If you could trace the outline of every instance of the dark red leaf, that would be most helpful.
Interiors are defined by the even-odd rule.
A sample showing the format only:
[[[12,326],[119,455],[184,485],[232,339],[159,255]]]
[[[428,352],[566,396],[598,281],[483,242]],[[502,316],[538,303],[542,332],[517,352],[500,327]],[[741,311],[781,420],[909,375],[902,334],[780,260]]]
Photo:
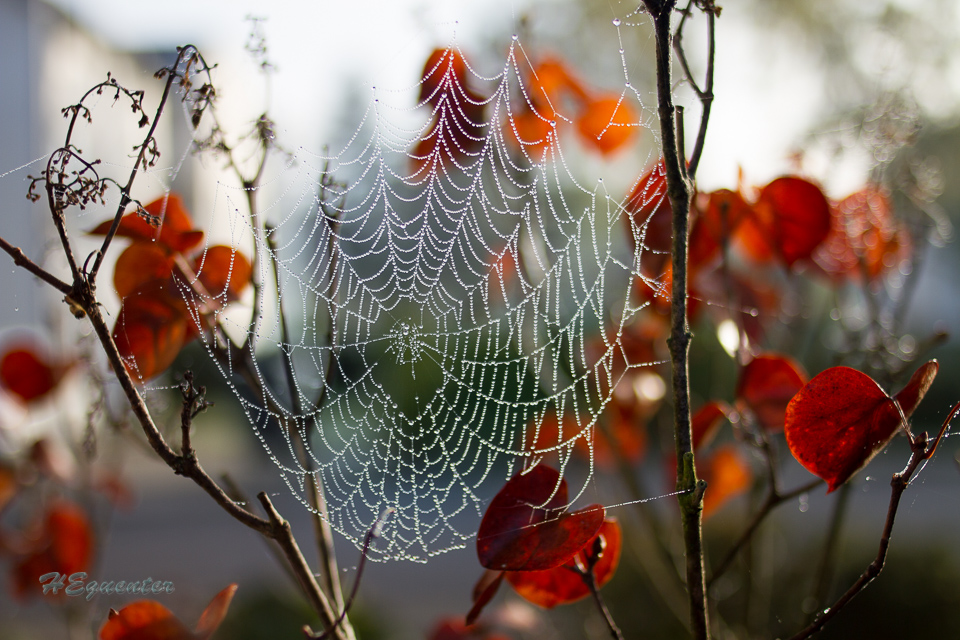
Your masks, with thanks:
[[[571,603],[590,595],[590,591],[583,579],[575,570],[576,565],[575,560],[571,559],[561,566],[550,570],[507,572],[506,577],[517,593],[530,602],[546,608],[552,608],[558,605]],[[622,543],[622,534],[617,520],[605,520],[598,532],[579,553],[581,566],[586,567],[588,562],[588,554],[592,552],[594,540],[602,536],[604,544],[602,554],[593,569],[595,583],[598,589],[604,585],[612,578],[618,567]]]
[[[479,527],[477,538],[478,557],[483,567],[496,570],[527,571],[549,569],[563,564],[584,546],[599,530],[604,518],[604,508],[599,505],[592,505],[575,512],[564,511],[567,505],[567,487],[557,471],[541,464],[510,479],[490,503]]]
[[[496,571],[486,570],[475,586],[473,592],[473,605],[468,613],[466,617],[466,625],[473,625],[479,617],[485,607],[493,598],[499,589],[505,575],[504,571]]]
[[[692,444],[694,451],[698,451],[711,442],[722,423],[732,412],[731,408],[726,402],[713,400],[709,402],[700,408],[693,416],[691,420],[692,438]]]
[[[672,211],[666,188],[665,166],[662,160],[641,176],[628,198],[624,208],[630,215],[626,218],[627,224],[628,240],[634,241],[634,229],[638,229],[643,246],[652,260],[648,268],[643,268],[644,276],[655,277],[662,272],[663,265],[669,261],[672,247]]]
[[[752,210],[739,192],[721,189],[705,195],[706,205],[702,212],[692,223],[689,252],[689,262],[692,269],[699,269],[719,255],[722,246],[730,242],[739,225],[752,214]]]
[[[920,367],[915,371],[907,385],[898,393],[894,397],[900,405],[905,416],[908,420],[929,389],[938,372],[939,366],[938,361],[931,360]]]
[[[831,228],[831,216],[829,203],[820,188],[812,183],[800,178],[789,176],[775,179],[761,190],[757,203],[752,209],[752,214],[739,225],[736,235],[740,243],[755,260],[765,263],[774,257],[778,257],[789,267],[799,260],[808,258],[826,238]]]
[[[37,400],[49,394],[58,384],[68,370],[73,366],[73,362],[65,363],[53,362],[44,355],[38,345],[32,342],[22,342],[8,345],[0,361],[0,385],[26,402]]]
[[[893,437],[901,427],[901,416],[893,399],[871,378],[865,374],[847,367],[835,367],[826,370],[807,383],[788,405],[785,433],[789,449],[802,465],[828,483],[828,492],[833,491],[866,465]],[[929,362],[918,369],[905,389],[897,395],[905,417],[909,417],[929,387],[937,368],[936,362]]]
[[[766,353],[755,358],[742,369],[736,390],[736,396],[744,401],[764,428],[771,431],[778,431],[783,428],[786,406],[807,381],[807,376],[801,365],[788,356],[774,353]]]

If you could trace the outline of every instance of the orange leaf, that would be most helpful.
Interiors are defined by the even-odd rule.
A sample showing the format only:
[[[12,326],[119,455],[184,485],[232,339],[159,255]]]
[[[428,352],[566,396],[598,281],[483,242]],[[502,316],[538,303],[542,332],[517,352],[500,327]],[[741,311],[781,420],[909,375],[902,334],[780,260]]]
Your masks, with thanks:
[[[121,253],[117,260],[114,272],[114,286],[117,293],[121,298],[131,295],[137,289],[151,280],[165,280],[171,276],[175,260],[171,254],[158,244],[139,241],[135,241]]]
[[[88,569],[93,549],[93,532],[85,512],[77,505],[64,501],[58,501],[49,507],[38,537],[35,542],[35,549],[14,567],[14,590],[17,596],[22,598],[33,595],[41,595],[43,586],[38,580],[42,575],[55,572],[66,576]]]
[[[550,105],[554,108],[558,107],[563,95],[568,94],[579,101],[584,102],[588,100],[588,95],[581,84],[567,68],[565,64],[561,59],[552,56],[544,58],[536,65],[533,76],[530,80],[532,101],[537,106],[546,106]]]
[[[154,600],[140,600],[132,603],[122,608],[119,612],[111,611],[107,621],[99,631],[99,640],[196,640],[194,636],[187,627],[164,606]]]
[[[131,375],[144,381],[161,373],[170,366],[186,342],[191,323],[186,306],[176,293],[170,290],[172,284],[154,280],[142,286],[124,300],[112,334],[114,339]]]
[[[250,263],[245,256],[231,247],[222,245],[217,245],[209,248],[195,259],[193,268],[203,286],[211,296],[229,301],[237,300],[244,289],[251,283],[252,268]]]
[[[137,240],[156,242],[164,248],[172,252],[186,252],[200,244],[203,238],[203,232],[194,228],[189,214],[180,196],[174,192],[155,200],[144,207],[148,214],[159,221],[159,225],[152,224],[139,215],[136,211],[124,215],[121,219],[116,235]],[[114,220],[107,220],[88,233],[95,235],[106,235]]]
[[[575,570],[577,566],[575,559],[571,559],[562,566],[547,570],[506,572],[506,579],[522,598],[545,608],[552,608],[558,605],[571,603],[590,595],[590,591],[583,579]],[[619,564],[622,542],[622,534],[618,522],[612,518],[603,521],[600,529],[578,554],[582,566],[588,566],[589,554],[593,552],[594,541],[598,538],[602,538],[604,543],[602,554],[593,569],[596,588],[600,588],[612,578]]]
[[[202,613],[195,629],[197,640],[205,640],[211,636],[221,624],[227,612],[238,587],[238,584],[231,584],[216,595],[211,601]]]
[[[525,106],[509,118],[505,125],[508,140],[516,144],[531,160],[539,161],[548,148],[555,142],[556,138],[555,116],[547,117],[546,113],[552,113],[552,111],[541,112],[531,109]]]
[[[585,110],[577,119],[577,127],[583,141],[606,156],[620,149],[633,137],[638,117],[628,102],[619,96],[613,95],[604,95],[587,103]]]
[[[124,607],[118,612],[111,611],[107,620],[99,632],[99,640],[207,640],[217,629],[225,616],[237,588],[237,584],[231,584],[216,595],[204,610],[194,632],[190,631],[174,614],[158,602],[151,600],[140,600]]]
[[[707,518],[718,510],[732,498],[746,491],[752,482],[752,473],[749,466],[737,448],[730,444],[718,446],[708,457],[699,459],[697,465],[699,475],[706,481],[708,486],[703,499],[703,517]]]

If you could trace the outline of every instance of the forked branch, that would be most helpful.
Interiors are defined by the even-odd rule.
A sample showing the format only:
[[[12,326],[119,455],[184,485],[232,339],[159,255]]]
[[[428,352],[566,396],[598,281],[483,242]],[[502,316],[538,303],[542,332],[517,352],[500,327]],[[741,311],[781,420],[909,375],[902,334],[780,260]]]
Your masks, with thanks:
[[[882,572],[889,547],[896,514],[903,493],[909,485],[914,474],[933,454],[952,420],[960,410],[959,401],[948,414],[936,438],[931,442],[925,432],[911,438],[911,455],[904,469],[900,472],[893,475],[891,481],[891,496],[885,523],[881,536],[877,556],[845,593],[808,626],[788,640],[803,640],[818,632],[844,607]]]

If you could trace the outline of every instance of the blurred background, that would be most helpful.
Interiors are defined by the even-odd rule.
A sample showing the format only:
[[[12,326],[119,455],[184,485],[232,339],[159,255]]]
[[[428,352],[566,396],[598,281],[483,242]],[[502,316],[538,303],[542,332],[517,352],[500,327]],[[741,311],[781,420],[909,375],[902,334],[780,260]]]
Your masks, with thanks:
[[[592,0],[524,0],[280,1],[268,8],[251,0],[168,1],[160,5],[114,0],[0,0],[0,235],[58,274],[65,272],[46,216],[23,196],[65,131],[61,110],[109,72],[128,86],[145,89],[147,104],[155,103],[161,86],[152,74],[175,58],[175,46],[194,43],[213,64],[225,130],[242,130],[268,111],[287,150],[338,148],[349,140],[374,92],[403,124],[425,120],[414,100],[424,61],[434,48],[456,44],[484,76],[496,74],[514,33],[527,52],[557,52],[590,84],[616,89],[628,78],[639,93],[644,121],[654,123],[653,39],[634,3]],[[960,10],[951,0],[826,1],[746,0],[726,6],[717,24],[716,97],[697,185],[701,191],[765,184],[781,174],[799,172],[822,184],[827,195],[840,200],[872,178],[897,186],[920,177],[930,201],[906,203],[928,231],[903,324],[917,351],[942,362],[938,380],[914,421],[923,429],[934,430],[957,397],[960,250],[953,240],[960,204]],[[232,581],[241,585],[221,638],[292,637],[309,614],[262,541],[225,515],[197,488],[139,450],[105,439],[100,450],[131,497],[116,509],[98,504],[96,575],[109,579],[169,579],[177,590],[161,601],[191,625],[211,596]],[[904,498],[886,571],[821,637],[943,637],[960,627],[960,469],[958,440],[950,437]],[[423,638],[442,615],[463,615],[470,607],[470,588],[481,572],[472,548],[438,556],[425,565],[381,564],[367,566],[354,616],[362,638]],[[727,629],[728,637],[773,637],[795,631],[815,603],[790,601],[798,592],[778,587],[796,581],[821,541],[834,506],[821,488],[782,508],[754,551],[776,559],[756,582],[766,595],[743,629]],[[197,448],[210,475],[230,472],[250,495],[266,490],[309,548],[310,524],[305,512],[289,495],[230,395],[216,388],[220,377],[199,349],[183,353],[175,368],[192,368],[218,402],[216,409],[198,418]],[[54,356],[75,357],[88,339],[54,294],[0,255],[0,346],[24,339],[37,341]],[[54,459],[71,460],[69,445],[88,423],[89,390],[75,369],[51,399],[28,408],[0,388],[0,454],[13,460],[41,438],[50,439]],[[140,185],[144,202],[163,193],[173,174],[203,229],[216,237],[212,213],[222,190],[238,187],[216,162],[189,154],[190,124],[176,113],[158,131],[163,161]],[[895,442],[854,485],[835,558],[837,589],[849,583],[873,557],[889,498],[887,478],[907,460],[904,442]],[[103,595],[88,603],[17,599],[6,563],[0,569],[0,638],[88,637],[125,598]],[[644,629],[647,637],[683,637],[679,621],[663,612],[656,582],[625,569],[607,588],[613,615],[626,629]],[[532,637],[602,637],[604,631],[589,601],[548,613],[501,593],[495,615]],[[644,131],[636,147],[609,159],[586,157],[573,167],[589,185],[601,176],[611,192],[627,191],[657,152],[656,134]],[[694,399],[729,396],[733,385],[715,326],[697,326],[693,371]],[[812,374],[831,364],[837,347],[828,318],[803,318],[807,350],[798,356]],[[115,127],[85,142],[87,155],[122,158],[138,140],[136,127]],[[710,549],[719,555],[744,525],[746,499],[719,512],[708,531]],[[260,22],[274,72],[265,77],[248,51],[252,15]],[[704,20],[693,19],[683,40],[695,72],[704,70]],[[175,421],[178,397],[160,382],[150,396],[160,415]],[[691,132],[701,112],[693,92],[680,84],[678,92]],[[348,544],[338,545],[345,583],[352,584],[358,552]],[[264,198],[282,197],[286,177],[278,159]],[[669,491],[656,469],[638,471],[653,496]],[[810,476],[788,460],[783,484],[796,487]],[[669,520],[674,503],[658,499],[650,507]],[[723,607],[742,606],[737,597],[720,594]],[[78,219],[77,230],[92,228],[99,218]],[[75,472],[63,461],[60,472],[66,477]]]

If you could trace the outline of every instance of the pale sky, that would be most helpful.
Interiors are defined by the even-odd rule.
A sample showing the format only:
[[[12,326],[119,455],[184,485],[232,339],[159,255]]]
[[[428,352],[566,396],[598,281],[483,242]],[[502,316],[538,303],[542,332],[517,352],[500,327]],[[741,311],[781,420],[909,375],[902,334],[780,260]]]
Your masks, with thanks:
[[[55,5],[119,49],[160,50],[188,42],[196,44],[222,65],[218,79],[226,96],[240,92],[262,103],[255,108],[263,111],[264,86],[242,51],[250,29],[246,16],[264,17],[270,57],[279,70],[271,82],[269,110],[288,143],[315,149],[336,136],[333,119],[344,112],[346,94],[367,88],[406,90],[416,82],[426,56],[435,47],[455,43],[468,50],[481,41],[502,37],[505,49],[520,17],[535,0],[278,0],[269,4],[250,0],[170,0],[162,5],[132,0],[50,0]],[[702,189],[736,186],[738,169],[743,168],[749,184],[761,184],[792,169],[787,159],[824,100],[813,63],[790,51],[778,54],[787,71],[781,83],[770,83],[769,68],[757,68],[757,55],[776,56],[734,10],[728,10],[718,25],[717,94],[700,181]],[[860,175],[833,174],[824,177],[837,196],[855,188]],[[536,2],[539,11],[563,11],[566,0]],[[610,11],[626,14],[636,3],[610,2]],[[611,29],[611,40],[597,45],[616,48],[616,31]],[[652,47],[634,54],[652,56]]]

